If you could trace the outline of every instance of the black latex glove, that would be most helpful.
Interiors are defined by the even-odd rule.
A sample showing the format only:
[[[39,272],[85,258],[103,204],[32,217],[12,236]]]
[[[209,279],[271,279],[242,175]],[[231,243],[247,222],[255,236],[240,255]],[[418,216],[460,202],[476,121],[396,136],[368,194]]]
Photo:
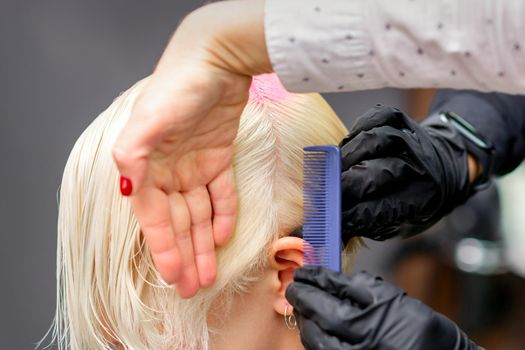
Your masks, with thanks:
[[[455,207],[464,202],[472,192],[468,179],[467,149],[463,140],[457,131],[448,123],[441,121],[440,117],[428,118],[420,126],[398,109],[377,105],[357,120],[350,133],[340,144],[342,155],[342,183],[343,235],[346,241],[352,236],[363,236],[378,240],[384,240],[397,235],[408,236],[421,232],[432,225]]]
[[[406,295],[403,290],[365,272],[362,272],[349,276],[318,267],[306,267],[296,271],[293,283],[287,288],[286,298],[294,308],[294,314],[297,319],[301,335],[301,341],[307,350],[321,349],[340,350],[474,350],[482,349],[469,340],[456,324],[444,316],[434,311],[424,304]]]

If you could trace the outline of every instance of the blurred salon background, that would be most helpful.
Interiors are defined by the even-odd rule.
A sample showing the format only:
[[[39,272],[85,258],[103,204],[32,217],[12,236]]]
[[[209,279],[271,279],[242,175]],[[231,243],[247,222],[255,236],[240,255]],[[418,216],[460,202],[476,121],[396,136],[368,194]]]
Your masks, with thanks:
[[[57,206],[56,195],[64,165],[75,140],[86,126],[122,91],[151,72],[170,36],[184,15],[205,1],[73,0],[24,1],[2,0],[0,6],[0,222],[0,349],[32,349],[51,324],[55,307],[55,262]],[[385,243],[369,241],[358,257],[356,269],[365,269],[397,284],[410,294],[453,319],[481,345],[489,349],[525,349],[525,303],[522,292],[525,288],[525,207],[522,202],[525,194],[525,169],[521,168],[513,174],[503,179],[454,212],[423,236],[403,241],[397,240]],[[325,96],[350,129],[355,118],[377,103],[399,107],[417,118],[423,117],[433,92],[428,90],[407,91],[387,89]]]

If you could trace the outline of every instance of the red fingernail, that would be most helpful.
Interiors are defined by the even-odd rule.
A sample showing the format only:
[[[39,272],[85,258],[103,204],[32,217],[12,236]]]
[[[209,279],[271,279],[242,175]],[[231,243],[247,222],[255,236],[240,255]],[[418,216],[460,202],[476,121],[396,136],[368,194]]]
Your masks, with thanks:
[[[132,183],[130,179],[126,177],[122,176],[120,178],[120,190],[122,195],[125,196],[129,196],[132,192]]]

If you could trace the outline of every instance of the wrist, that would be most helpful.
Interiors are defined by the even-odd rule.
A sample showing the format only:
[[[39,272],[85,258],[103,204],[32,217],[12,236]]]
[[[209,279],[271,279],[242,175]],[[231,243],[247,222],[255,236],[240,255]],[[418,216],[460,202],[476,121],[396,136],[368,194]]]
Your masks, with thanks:
[[[269,73],[273,71],[266,46],[264,31],[264,0],[238,1],[239,0],[214,3],[201,7],[187,16],[183,23],[191,33],[190,39],[203,35],[202,47],[205,58],[211,65],[235,74],[251,76],[265,73]]]
[[[478,160],[472,155],[469,152],[467,155],[468,168],[468,172],[469,184],[474,184],[475,182],[479,177],[481,175],[482,167]]]

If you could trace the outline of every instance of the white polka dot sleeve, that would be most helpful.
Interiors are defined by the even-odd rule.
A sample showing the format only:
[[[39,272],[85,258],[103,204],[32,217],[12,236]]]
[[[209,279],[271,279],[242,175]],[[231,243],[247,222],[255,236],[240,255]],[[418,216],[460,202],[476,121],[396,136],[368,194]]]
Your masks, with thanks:
[[[267,45],[273,67],[288,90],[298,92],[326,92],[358,90],[379,88],[387,86],[405,88],[428,87],[442,87],[500,91],[525,94],[525,1],[517,0],[340,0],[266,0],[265,31]]]

